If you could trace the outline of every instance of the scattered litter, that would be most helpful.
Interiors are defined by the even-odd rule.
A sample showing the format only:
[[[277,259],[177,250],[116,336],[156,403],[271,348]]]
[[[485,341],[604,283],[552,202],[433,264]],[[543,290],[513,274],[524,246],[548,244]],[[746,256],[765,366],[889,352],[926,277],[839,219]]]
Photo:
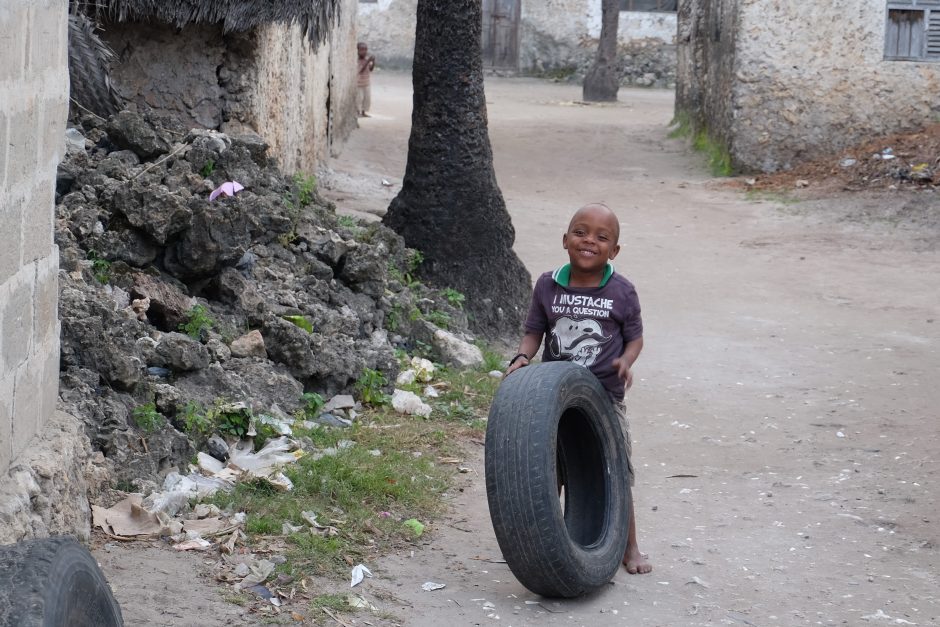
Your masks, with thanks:
[[[354,408],[356,404],[354,398],[350,395],[336,395],[327,402],[321,409],[322,413],[328,413],[340,409],[345,409]]]
[[[407,520],[403,522],[403,525],[411,529],[414,533],[416,537],[420,537],[424,530],[425,526],[420,522],[416,519],[412,518]]]
[[[383,186],[390,187],[393,185],[391,182],[386,179],[382,178],[384,179],[381,179],[381,183]]]
[[[256,595],[263,599],[268,600],[272,599],[272,594],[270,590],[266,587],[259,584],[248,587],[243,588],[243,589]]]
[[[293,525],[285,521],[282,525],[282,535],[289,535],[303,531],[304,527],[300,525]]]
[[[839,438],[844,438],[846,437],[843,431],[837,431],[836,436]]]
[[[410,415],[417,415],[423,417],[429,417],[433,409],[421,400],[422,399],[412,392],[398,389],[394,389],[391,402],[394,409],[399,413]]]
[[[417,375],[414,369],[408,369],[399,373],[396,379],[396,385],[409,385],[415,382]]]
[[[148,511],[142,507],[142,497],[138,494],[132,494],[110,508],[104,508],[96,505],[92,506],[94,526],[101,528],[110,535],[126,537],[155,535],[160,534],[164,527],[156,515]]]
[[[688,584],[696,584],[706,589],[710,588],[710,585],[701,579],[697,576],[694,576],[691,580],[686,583]]]
[[[429,581],[422,584],[422,589],[426,591],[433,591],[445,588],[447,584],[438,583]]]
[[[499,370],[492,370],[488,372],[488,376],[495,378],[502,378],[503,374],[503,372]]]
[[[370,570],[364,565],[360,563],[354,567],[351,572],[351,587],[354,587],[362,582],[365,577],[371,578],[373,576]]]
[[[239,582],[234,585],[236,590],[248,588],[255,585],[264,583],[274,571],[276,565],[271,561],[262,559],[253,561],[249,566],[249,573]]]
[[[194,550],[205,550],[211,547],[212,543],[202,538],[192,539],[172,545],[174,549],[179,551]]]
[[[857,164],[857,160],[853,158],[845,158],[840,161],[840,166],[844,168],[851,167]]]
[[[805,188],[809,186],[810,184],[809,180],[803,179],[797,179],[795,182],[795,186],[798,188]]]
[[[375,612],[377,608],[360,595],[353,595],[351,594],[347,596],[347,603],[350,607],[360,609],[367,609]]]
[[[221,195],[232,196],[245,188],[239,183],[235,181],[229,181],[222,184],[210,193],[209,197],[209,201],[212,201]]]
[[[411,360],[411,366],[415,371],[417,380],[426,383],[431,381],[435,370],[434,364],[428,359],[415,356]]]
[[[333,526],[323,525],[317,521],[317,513],[310,511],[302,511],[301,516],[316,530],[328,536],[333,536],[338,534],[339,530]]]
[[[427,385],[424,390],[424,396],[431,398],[439,398],[439,392],[431,385]]]
[[[291,426],[294,420],[288,418],[271,416],[265,414],[261,414],[256,417],[257,422],[266,425],[273,426],[278,431],[279,435],[285,436],[292,435],[292,430]]]
[[[878,609],[876,613],[870,615],[862,616],[862,620],[869,621],[889,621],[894,624],[903,625],[916,625],[917,623],[912,622],[899,618],[894,618],[888,615],[882,610]]]

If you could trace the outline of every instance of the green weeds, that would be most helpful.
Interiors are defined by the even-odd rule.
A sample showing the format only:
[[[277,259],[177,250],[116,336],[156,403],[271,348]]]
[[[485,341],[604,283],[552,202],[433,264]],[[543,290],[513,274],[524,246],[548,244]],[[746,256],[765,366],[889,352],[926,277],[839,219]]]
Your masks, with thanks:
[[[154,403],[150,402],[143,405],[138,406],[133,409],[131,414],[134,422],[141,431],[146,434],[150,434],[155,432],[162,428],[166,422],[163,416],[157,410]]]
[[[364,404],[376,407],[388,404],[389,400],[388,395],[382,390],[389,383],[383,374],[377,370],[365,368],[356,383],[355,388]]]
[[[186,322],[179,325],[179,330],[183,332],[190,337],[197,340],[201,339],[204,334],[215,326],[215,322],[209,315],[207,308],[202,305],[198,304],[194,306],[185,314]]]

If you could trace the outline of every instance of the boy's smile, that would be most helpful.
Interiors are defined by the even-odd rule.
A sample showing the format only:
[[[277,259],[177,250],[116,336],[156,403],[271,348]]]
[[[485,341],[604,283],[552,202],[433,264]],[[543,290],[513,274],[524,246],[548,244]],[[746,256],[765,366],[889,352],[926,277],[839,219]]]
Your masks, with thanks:
[[[597,285],[602,277],[608,261],[614,259],[619,252],[619,222],[611,210],[603,205],[592,204],[581,208],[573,217],[563,238],[563,247],[568,251],[572,272],[572,278],[579,283],[585,282],[589,285]]]

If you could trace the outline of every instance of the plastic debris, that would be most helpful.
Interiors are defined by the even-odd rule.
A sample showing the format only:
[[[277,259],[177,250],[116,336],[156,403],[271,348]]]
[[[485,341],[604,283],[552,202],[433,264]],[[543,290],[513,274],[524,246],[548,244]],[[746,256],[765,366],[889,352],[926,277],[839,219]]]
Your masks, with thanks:
[[[419,521],[413,518],[407,520],[403,522],[403,525],[411,529],[414,533],[416,537],[420,537],[422,535],[425,526]]]
[[[173,545],[173,549],[181,551],[190,550],[205,550],[211,547],[212,543],[202,538],[197,538],[178,543]]]
[[[239,183],[235,181],[229,181],[222,184],[210,193],[209,197],[209,201],[213,201],[221,195],[232,196],[245,188]]]
[[[365,577],[371,578],[373,576],[370,570],[364,565],[360,563],[354,567],[351,572],[351,587],[354,587],[362,582]]]
[[[392,396],[392,407],[399,413],[410,415],[417,415],[423,417],[429,417],[433,409],[421,400],[422,399],[412,392],[395,389]]]
[[[493,370],[488,372],[488,375],[493,378],[502,378],[503,374],[503,372],[499,370]]]
[[[840,161],[840,166],[844,168],[851,167],[857,164],[857,160],[853,158],[845,158]]]
[[[344,409],[353,408],[357,405],[354,399],[351,395],[336,395],[329,400],[323,407],[321,410],[322,413],[329,413],[338,409]]]
[[[275,567],[274,563],[264,559],[253,561],[249,566],[249,573],[245,576],[243,580],[235,584],[235,589],[238,590],[250,587],[262,583],[267,580],[274,571]]]
[[[439,398],[439,392],[431,384],[425,387],[423,392],[426,397],[433,398]]]
[[[414,383],[416,379],[417,375],[416,371],[412,369],[408,369],[399,373],[396,379],[396,385],[408,385]]]
[[[438,583],[429,581],[422,584],[422,589],[426,591],[433,591],[445,588],[447,584]]]
[[[274,427],[280,435],[292,435],[292,426],[293,420],[288,418],[284,418],[263,414],[256,417],[257,423],[268,425]]]
[[[436,368],[433,363],[427,359],[418,357],[413,357],[411,360],[411,366],[415,371],[417,380],[426,383],[431,381]]]

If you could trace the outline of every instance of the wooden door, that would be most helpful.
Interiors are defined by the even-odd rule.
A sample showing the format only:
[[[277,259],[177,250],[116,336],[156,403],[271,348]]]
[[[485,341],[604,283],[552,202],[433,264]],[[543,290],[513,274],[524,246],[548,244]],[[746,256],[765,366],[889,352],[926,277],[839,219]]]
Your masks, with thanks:
[[[483,60],[484,67],[498,69],[518,69],[519,52],[518,47],[518,38],[521,0],[483,0],[483,30],[482,34]]]

